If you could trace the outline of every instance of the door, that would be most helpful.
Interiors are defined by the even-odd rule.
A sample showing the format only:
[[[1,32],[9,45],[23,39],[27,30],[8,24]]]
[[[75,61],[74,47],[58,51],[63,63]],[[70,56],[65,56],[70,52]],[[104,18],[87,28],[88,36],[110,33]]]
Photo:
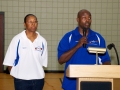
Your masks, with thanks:
[[[2,62],[3,64],[4,54],[4,12],[0,12],[0,73],[4,71],[3,70],[4,68]]]

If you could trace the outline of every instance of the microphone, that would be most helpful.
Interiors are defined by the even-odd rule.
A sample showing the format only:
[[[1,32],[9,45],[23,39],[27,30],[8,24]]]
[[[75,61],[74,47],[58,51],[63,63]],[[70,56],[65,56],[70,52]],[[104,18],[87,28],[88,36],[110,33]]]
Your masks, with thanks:
[[[86,28],[83,28],[83,36],[86,36]],[[83,47],[86,48],[86,44],[83,44]]]

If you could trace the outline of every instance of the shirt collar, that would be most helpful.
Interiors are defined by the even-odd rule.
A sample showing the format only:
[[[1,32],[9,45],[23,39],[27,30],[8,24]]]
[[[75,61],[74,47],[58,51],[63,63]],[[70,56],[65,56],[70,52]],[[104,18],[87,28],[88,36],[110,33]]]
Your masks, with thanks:
[[[81,35],[82,36],[79,32],[79,28],[77,26],[74,30],[74,33],[76,36]],[[92,31],[89,27],[89,32],[88,37],[92,36],[93,35],[95,34],[93,32],[95,31]]]
[[[26,39],[28,39],[25,32],[27,30],[23,30],[21,34],[22,34],[22,38],[23,37]],[[37,38],[41,35],[36,31],[37,35],[38,34]]]

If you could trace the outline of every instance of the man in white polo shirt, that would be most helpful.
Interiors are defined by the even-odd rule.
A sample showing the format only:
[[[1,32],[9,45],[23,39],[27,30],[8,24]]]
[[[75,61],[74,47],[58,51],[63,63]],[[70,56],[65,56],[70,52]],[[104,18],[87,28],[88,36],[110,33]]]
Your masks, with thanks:
[[[36,16],[32,14],[29,14],[25,16],[24,21],[25,30],[24,30],[13,38],[10,44],[6,53],[6,55],[4,59],[3,65],[8,66],[9,72],[10,70],[10,75],[14,77],[14,82],[15,90],[42,90],[44,85],[44,79],[45,75],[43,67],[47,67],[48,60],[48,56],[47,41],[36,31],[37,29],[38,23],[37,18]]]

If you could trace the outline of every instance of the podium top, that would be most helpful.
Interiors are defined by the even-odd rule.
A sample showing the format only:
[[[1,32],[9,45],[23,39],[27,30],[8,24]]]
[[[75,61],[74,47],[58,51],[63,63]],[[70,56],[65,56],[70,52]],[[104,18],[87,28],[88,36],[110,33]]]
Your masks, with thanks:
[[[104,54],[106,52],[106,48],[96,47],[89,47],[86,49],[90,52],[88,53],[97,53]]]
[[[69,65],[66,71],[66,75],[67,77],[76,78],[81,78],[79,77],[84,78],[96,78],[94,77],[99,78],[120,78],[120,66],[118,65]]]

